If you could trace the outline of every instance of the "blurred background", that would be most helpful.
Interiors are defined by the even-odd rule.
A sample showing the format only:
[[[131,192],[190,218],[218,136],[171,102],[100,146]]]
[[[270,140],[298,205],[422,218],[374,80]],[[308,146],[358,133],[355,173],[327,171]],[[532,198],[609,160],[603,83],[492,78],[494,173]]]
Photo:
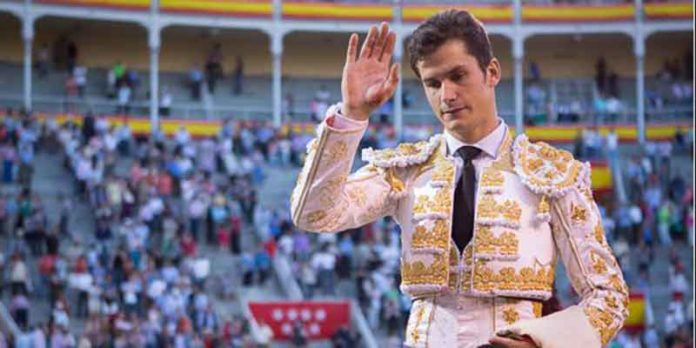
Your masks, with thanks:
[[[504,75],[497,89],[498,112],[511,128],[573,152],[578,158],[593,163],[592,182],[607,236],[631,288],[630,314],[624,329],[609,347],[693,347],[693,10],[691,1],[539,0],[480,0],[476,3],[447,0],[337,0],[333,1],[229,0],[0,0],[0,347],[160,347],[401,347],[411,301],[399,292],[399,227],[389,218],[341,234],[311,234],[294,228],[289,218],[288,199],[315,127],[331,104],[340,101],[340,78],[350,32],[365,33],[371,24],[388,21],[400,39],[393,60],[402,62],[402,80],[394,98],[377,111],[360,147],[382,148],[426,138],[440,129],[410,68],[404,42],[417,24],[436,12],[453,7],[468,9],[485,24]],[[547,314],[579,300],[559,265],[554,297],[543,306]]]

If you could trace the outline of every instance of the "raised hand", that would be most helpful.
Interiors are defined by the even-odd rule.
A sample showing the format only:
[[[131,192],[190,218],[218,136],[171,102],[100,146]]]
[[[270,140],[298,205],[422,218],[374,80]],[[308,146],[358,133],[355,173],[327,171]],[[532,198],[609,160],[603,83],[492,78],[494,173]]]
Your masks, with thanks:
[[[395,32],[390,32],[388,24],[383,22],[379,29],[375,26],[371,27],[360,51],[357,55],[358,35],[354,33],[350,36],[342,79],[343,115],[352,119],[363,121],[368,119],[371,113],[389,99],[394,93],[397,86],[398,78],[399,64],[390,65],[396,40]]]

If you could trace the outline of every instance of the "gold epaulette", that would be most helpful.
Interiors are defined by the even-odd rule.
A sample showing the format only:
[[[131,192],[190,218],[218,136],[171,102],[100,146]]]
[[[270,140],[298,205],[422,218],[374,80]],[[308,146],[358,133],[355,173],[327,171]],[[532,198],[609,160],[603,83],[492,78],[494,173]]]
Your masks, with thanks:
[[[542,205],[548,205],[545,197],[556,198],[561,197],[572,188],[585,189],[590,189],[590,168],[589,163],[583,163],[574,159],[570,152],[555,148],[544,142],[531,143],[525,135],[520,135],[515,140],[513,147],[513,159],[515,171],[522,181],[531,191],[542,196]],[[549,207],[543,206],[542,211]]]
[[[380,168],[406,167],[423,163],[427,161],[432,153],[437,149],[440,144],[440,139],[441,135],[434,135],[429,140],[412,143],[403,143],[394,148],[390,148],[379,150],[375,150],[371,148],[364,149],[362,153],[362,160]]]

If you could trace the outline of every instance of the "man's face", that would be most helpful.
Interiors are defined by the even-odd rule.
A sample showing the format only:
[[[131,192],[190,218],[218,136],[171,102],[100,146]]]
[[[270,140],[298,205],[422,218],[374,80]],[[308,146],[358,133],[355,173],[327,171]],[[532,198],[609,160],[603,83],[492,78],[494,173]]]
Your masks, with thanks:
[[[430,105],[436,116],[447,131],[454,135],[467,134],[467,129],[476,128],[477,123],[486,122],[488,117],[496,118],[495,98],[494,89],[500,79],[500,67],[497,59],[493,58],[487,67],[485,73],[481,70],[475,57],[469,53],[464,42],[455,38],[447,41],[429,56],[418,62],[417,67],[420,73],[422,84]]]

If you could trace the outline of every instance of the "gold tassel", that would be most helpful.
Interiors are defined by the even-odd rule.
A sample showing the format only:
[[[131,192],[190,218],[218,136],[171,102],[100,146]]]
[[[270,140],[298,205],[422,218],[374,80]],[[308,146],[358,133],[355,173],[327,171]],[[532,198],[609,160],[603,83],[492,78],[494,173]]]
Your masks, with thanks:
[[[537,218],[542,222],[549,222],[550,220],[550,207],[547,196],[543,195],[539,203],[537,210]]]

